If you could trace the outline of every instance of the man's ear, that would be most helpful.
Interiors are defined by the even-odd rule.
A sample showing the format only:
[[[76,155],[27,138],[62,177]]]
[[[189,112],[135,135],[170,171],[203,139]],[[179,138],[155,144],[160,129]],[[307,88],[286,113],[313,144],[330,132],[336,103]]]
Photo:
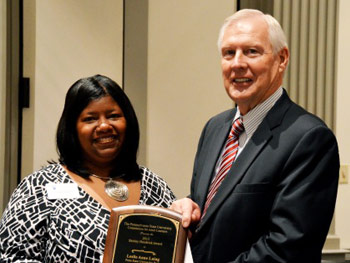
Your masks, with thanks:
[[[279,51],[278,56],[280,60],[279,67],[279,72],[284,72],[288,65],[289,59],[289,49],[286,47],[283,48]]]

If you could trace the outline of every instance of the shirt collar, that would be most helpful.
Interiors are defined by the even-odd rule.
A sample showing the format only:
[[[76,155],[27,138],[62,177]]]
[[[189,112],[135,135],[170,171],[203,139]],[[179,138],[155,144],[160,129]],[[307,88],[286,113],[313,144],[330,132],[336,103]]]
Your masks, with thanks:
[[[252,137],[253,134],[269,111],[274,105],[281,96],[283,92],[283,88],[281,87],[275,91],[271,96],[261,103],[256,106],[243,116],[242,117],[243,124],[248,138]],[[238,106],[237,111],[235,117],[233,121],[234,121],[241,116],[241,114]]]

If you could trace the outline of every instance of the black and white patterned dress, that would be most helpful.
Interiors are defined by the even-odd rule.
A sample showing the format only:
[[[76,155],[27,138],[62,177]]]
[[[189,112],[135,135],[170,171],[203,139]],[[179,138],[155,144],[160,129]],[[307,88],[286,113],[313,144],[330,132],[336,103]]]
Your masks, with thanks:
[[[61,165],[57,164],[51,164],[25,178],[19,185],[14,192],[0,222],[0,262],[102,262],[102,260],[109,220],[110,212],[88,194],[82,188],[78,187],[80,198],[48,200],[45,185],[49,183],[74,183]],[[140,167],[142,175],[140,205],[149,205],[167,207],[175,200],[175,196],[163,180],[146,168]]]

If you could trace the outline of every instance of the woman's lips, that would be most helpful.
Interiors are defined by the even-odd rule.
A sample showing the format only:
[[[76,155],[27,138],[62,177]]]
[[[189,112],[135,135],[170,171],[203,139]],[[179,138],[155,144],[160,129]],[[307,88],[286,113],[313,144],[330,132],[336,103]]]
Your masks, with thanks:
[[[102,144],[106,144],[115,142],[117,140],[117,136],[113,135],[109,136],[107,136],[99,137],[94,139],[94,142]]]

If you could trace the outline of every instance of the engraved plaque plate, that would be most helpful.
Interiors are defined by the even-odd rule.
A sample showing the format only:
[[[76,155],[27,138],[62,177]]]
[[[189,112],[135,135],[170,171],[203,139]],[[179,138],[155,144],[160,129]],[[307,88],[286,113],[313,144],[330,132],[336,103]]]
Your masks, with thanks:
[[[149,206],[126,206],[113,209],[111,214],[103,262],[106,263],[123,263],[127,262],[138,263],[151,263],[155,262],[170,263],[179,263],[184,261],[184,257],[187,234],[186,230],[181,226],[181,214],[168,209]]]

